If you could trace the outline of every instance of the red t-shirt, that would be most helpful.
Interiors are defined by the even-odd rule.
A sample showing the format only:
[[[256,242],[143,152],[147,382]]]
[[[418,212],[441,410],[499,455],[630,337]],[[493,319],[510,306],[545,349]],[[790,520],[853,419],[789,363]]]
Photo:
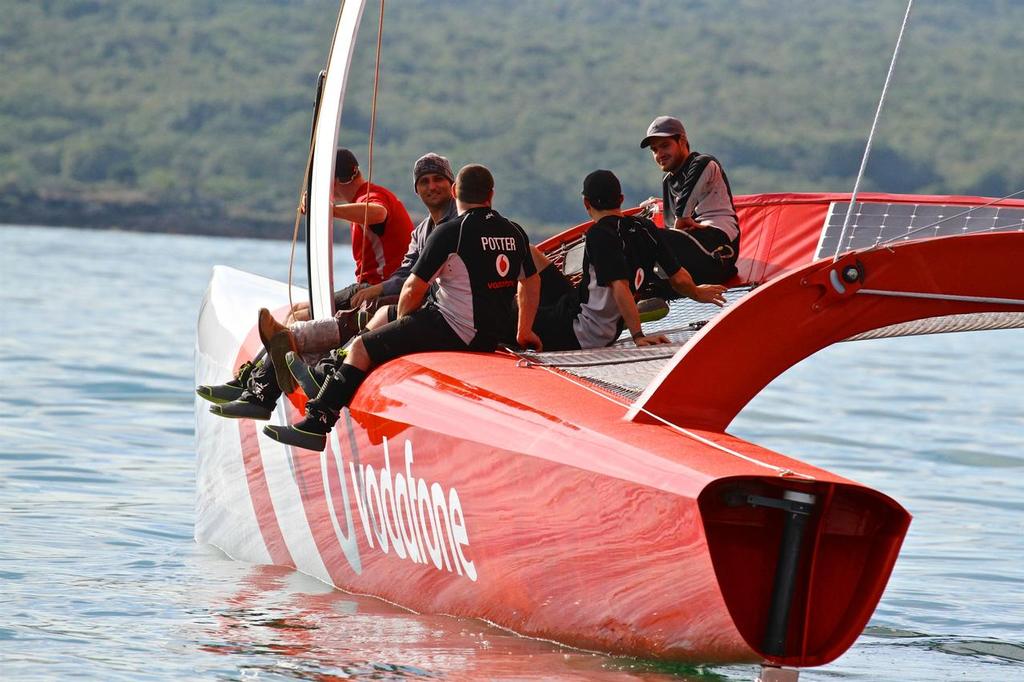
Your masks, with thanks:
[[[352,246],[356,269],[355,273],[357,282],[369,284],[378,284],[387,279],[400,265],[409,245],[413,224],[403,204],[390,190],[375,184],[365,183],[357,192],[351,203],[366,202],[383,206],[387,211],[387,218],[381,223],[371,225],[367,228],[360,223],[352,222]]]

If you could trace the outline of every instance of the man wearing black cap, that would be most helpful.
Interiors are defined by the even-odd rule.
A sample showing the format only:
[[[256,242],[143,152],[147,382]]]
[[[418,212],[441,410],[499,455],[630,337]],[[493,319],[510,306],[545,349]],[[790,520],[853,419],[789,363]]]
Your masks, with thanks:
[[[358,303],[352,299],[356,294],[371,286],[380,284],[391,276],[400,265],[408,247],[413,229],[412,222],[402,202],[388,189],[366,181],[362,175],[355,155],[347,148],[339,148],[336,153],[333,190],[334,197],[342,200],[332,206],[333,218],[350,221],[352,252],[356,267],[355,282],[333,293],[335,310],[346,310],[358,306],[366,297],[362,297]],[[294,321],[302,321],[310,319],[308,303],[300,303],[295,306],[289,318]],[[306,194],[301,199],[300,210],[305,214]]]
[[[736,275],[735,261],[739,250],[739,225],[728,180],[719,162],[712,156],[691,151],[684,126],[677,117],[659,116],[653,120],[640,144],[641,148],[650,147],[654,160],[666,174],[663,180],[663,206],[666,228],[671,228],[664,236],[683,267],[689,271],[695,281],[703,283],[721,283]],[[652,204],[657,200],[651,197],[643,205]]]
[[[722,305],[724,288],[717,285],[696,285],[659,238],[656,226],[644,218],[625,216],[620,209],[623,199],[619,179],[609,170],[595,170],[584,179],[582,195],[584,206],[594,223],[584,235],[584,251],[581,282],[576,287],[535,248],[534,255],[541,278],[541,303],[534,327],[546,350],[568,350],[606,346],[615,342],[625,325],[637,346],[665,343],[669,340],[662,335],[644,336],[634,294],[652,276],[655,264],[660,265],[678,295],[691,297],[699,301]]]
[[[304,420],[290,426],[267,425],[263,433],[280,442],[316,451],[325,449],[327,435],[339,418],[340,410],[349,404],[372,368],[404,354],[440,350],[493,351],[512,327],[520,344],[537,347],[541,344],[532,330],[539,286],[527,236],[521,227],[499,215],[491,206],[494,190],[494,179],[487,167],[472,164],[459,170],[454,189],[460,216],[435,228],[401,290],[396,320],[362,334],[354,340],[341,367],[327,376],[314,399],[308,402]],[[432,281],[438,284],[427,300]]]

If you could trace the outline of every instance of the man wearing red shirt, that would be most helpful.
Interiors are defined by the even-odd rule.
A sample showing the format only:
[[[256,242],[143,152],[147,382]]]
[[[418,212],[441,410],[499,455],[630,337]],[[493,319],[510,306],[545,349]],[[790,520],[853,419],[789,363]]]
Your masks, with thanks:
[[[363,286],[381,283],[389,277],[399,266],[407,250],[413,227],[412,221],[400,200],[389,189],[367,182],[362,175],[355,157],[348,149],[338,149],[336,157],[334,195],[342,203],[336,203],[333,208],[333,217],[351,222],[351,240],[356,269],[356,283]]]

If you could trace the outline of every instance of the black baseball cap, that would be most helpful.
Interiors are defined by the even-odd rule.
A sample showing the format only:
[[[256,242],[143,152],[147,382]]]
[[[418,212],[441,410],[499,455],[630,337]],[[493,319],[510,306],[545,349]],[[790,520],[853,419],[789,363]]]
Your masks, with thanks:
[[[358,170],[359,166],[358,162],[354,154],[348,148],[337,148],[334,175],[336,181],[344,183],[350,182],[355,176]]]
[[[682,122],[677,118],[669,116],[659,116],[652,121],[647,130],[646,135],[640,144],[641,149],[650,146],[651,138],[658,137],[673,137],[677,136],[686,137],[686,132]]]
[[[622,194],[621,185],[618,179],[611,170],[599,169],[588,174],[584,180],[582,194],[590,203],[593,207],[599,210],[606,210],[620,208],[622,201]]]

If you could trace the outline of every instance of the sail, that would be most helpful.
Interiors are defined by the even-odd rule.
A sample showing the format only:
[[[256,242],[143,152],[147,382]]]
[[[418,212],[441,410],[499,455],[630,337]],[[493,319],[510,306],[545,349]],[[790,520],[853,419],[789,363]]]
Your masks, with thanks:
[[[358,29],[365,5],[365,0],[346,0],[343,4],[330,53],[322,95],[320,99],[313,136],[314,146],[311,178],[307,240],[309,275],[310,302],[314,319],[333,316],[333,279],[332,198],[335,155],[343,101]]]

